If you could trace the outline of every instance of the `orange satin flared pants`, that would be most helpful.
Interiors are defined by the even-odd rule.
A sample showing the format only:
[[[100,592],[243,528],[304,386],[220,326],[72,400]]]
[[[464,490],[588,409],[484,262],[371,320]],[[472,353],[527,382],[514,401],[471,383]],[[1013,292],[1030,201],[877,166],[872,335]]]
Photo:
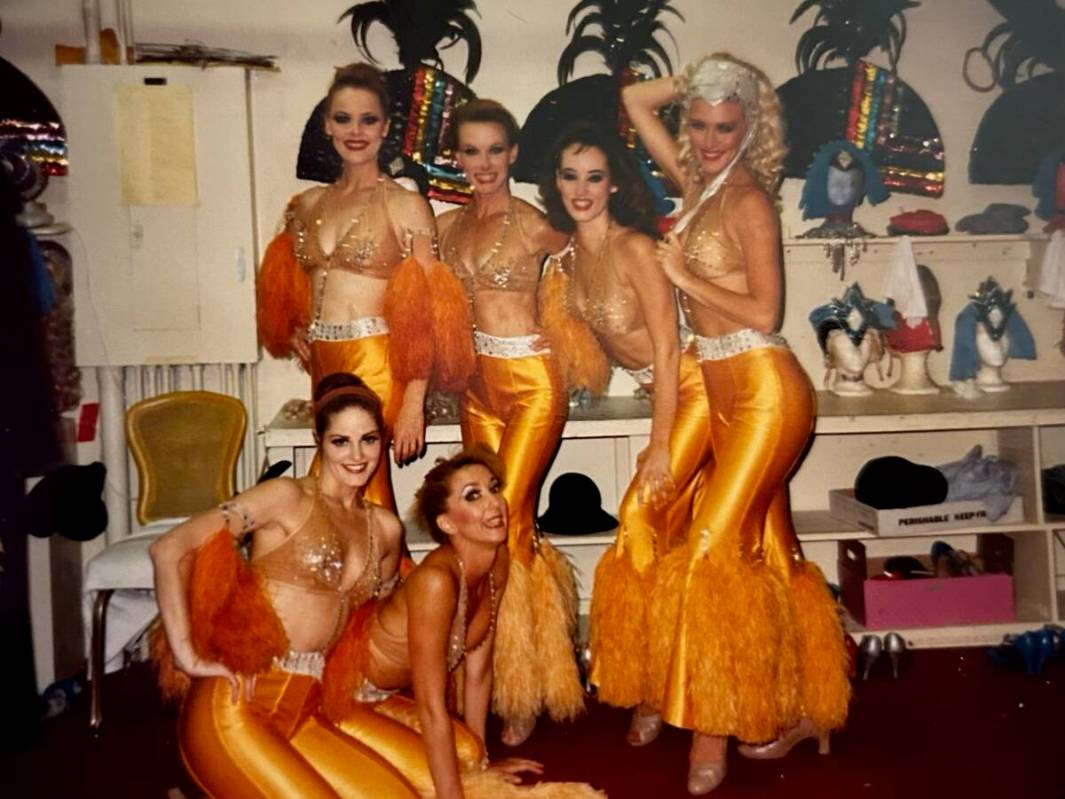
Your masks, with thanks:
[[[536,508],[543,477],[556,452],[567,415],[567,396],[554,363],[549,356],[541,355],[517,358],[501,358],[478,354],[478,367],[464,397],[461,412],[461,426],[464,445],[484,444],[499,455],[506,471],[503,493],[508,503],[509,513],[508,545],[511,557],[528,566],[532,558]]]
[[[394,381],[389,365],[389,338],[387,333],[359,339],[336,341],[314,341],[311,345],[311,371],[312,389],[324,377],[335,372],[349,372],[358,376],[377,394],[381,401],[385,424],[390,428],[387,432],[389,440],[402,403],[403,387]],[[391,479],[387,447],[382,455],[382,462],[365,490],[365,498],[390,510],[396,511]]]
[[[371,748],[341,731],[318,714],[319,684],[316,678],[274,670],[257,678],[253,699],[233,702],[231,685],[222,678],[196,679],[186,697],[179,721],[179,742],[182,759],[191,777],[212,799],[368,799],[418,797],[419,793],[399,770]]]

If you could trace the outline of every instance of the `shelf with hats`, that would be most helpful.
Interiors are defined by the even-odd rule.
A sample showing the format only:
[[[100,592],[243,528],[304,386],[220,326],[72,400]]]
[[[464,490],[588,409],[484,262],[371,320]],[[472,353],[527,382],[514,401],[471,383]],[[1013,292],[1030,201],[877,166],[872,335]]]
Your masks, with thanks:
[[[823,261],[825,248],[839,245],[859,250],[861,260],[887,260],[903,238],[909,238],[916,256],[920,258],[934,258],[938,260],[969,260],[977,250],[981,260],[997,259],[1031,261],[1041,256],[1049,237],[1040,233],[978,235],[959,233],[931,236],[868,236],[852,238],[811,238],[787,237],[783,239],[785,262]]]

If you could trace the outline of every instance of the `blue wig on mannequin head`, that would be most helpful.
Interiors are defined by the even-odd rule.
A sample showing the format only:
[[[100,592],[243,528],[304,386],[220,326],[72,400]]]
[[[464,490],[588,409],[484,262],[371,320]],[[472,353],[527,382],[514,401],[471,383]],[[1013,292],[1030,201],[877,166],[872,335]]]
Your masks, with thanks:
[[[1059,164],[1065,162],[1065,146],[1051,151],[1039,164],[1033,181],[1032,188],[1033,195],[1037,198],[1035,213],[1040,219],[1049,220],[1053,216],[1056,208],[1056,201],[1057,169]]]
[[[838,159],[849,159],[852,164],[849,168],[861,169],[864,179],[864,192],[871,204],[878,204],[890,196],[878,172],[875,164],[867,153],[849,142],[841,140],[835,140],[827,143],[820,148],[807,172],[799,205],[803,212],[803,219],[822,218],[836,210],[828,195],[829,170]],[[859,205],[863,198],[859,195],[853,205]]]

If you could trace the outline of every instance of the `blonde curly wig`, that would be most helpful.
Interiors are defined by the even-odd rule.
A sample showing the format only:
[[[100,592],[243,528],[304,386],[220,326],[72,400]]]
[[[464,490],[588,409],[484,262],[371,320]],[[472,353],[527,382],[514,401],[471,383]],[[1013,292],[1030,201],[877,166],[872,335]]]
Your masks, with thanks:
[[[754,132],[740,159],[755,180],[771,197],[775,197],[780,183],[784,157],[787,151],[785,143],[785,129],[781,104],[772,83],[761,70],[727,53],[717,52],[699,59],[686,67],[679,86],[682,109],[678,138],[680,162],[689,175],[690,185],[701,187],[706,181],[692,152],[687,130],[690,104],[697,98],[712,103],[721,102],[721,97],[708,98],[701,95],[698,80],[708,62],[725,62],[742,68],[748,74],[742,77],[744,81],[753,81],[756,95],[754,102]],[[751,126],[750,115],[745,106],[745,121]]]

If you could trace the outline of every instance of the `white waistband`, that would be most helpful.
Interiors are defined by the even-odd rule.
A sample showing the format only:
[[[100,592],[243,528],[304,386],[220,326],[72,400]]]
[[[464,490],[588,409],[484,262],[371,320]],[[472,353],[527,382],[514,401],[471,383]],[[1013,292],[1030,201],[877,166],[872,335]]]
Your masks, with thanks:
[[[308,675],[320,680],[324,671],[325,661],[325,654],[320,651],[297,651],[291,650],[282,657],[274,657],[274,666],[285,672],[296,674]]]
[[[721,336],[709,337],[694,335],[697,360],[704,361],[722,360],[751,350],[774,347],[788,348],[786,340],[778,334],[765,334],[752,329],[743,329]]]
[[[346,323],[329,323],[318,320],[312,321],[308,328],[308,341],[332,341],[355,340],[388,333],[389,329],[387,321],[382,317],[363,317]]]
[[[625,369],[635,381],[642,386],[652,384],[654,375],[653,364],[639,369]]]
[[[499,358],[511,359],[550,354],[548,349],[538,350],[534,349],[533,345],[539,338],[537,334],[523,336],[507,337],[494,336],[478,331],[474,331],[474,341],[476,354]]]

